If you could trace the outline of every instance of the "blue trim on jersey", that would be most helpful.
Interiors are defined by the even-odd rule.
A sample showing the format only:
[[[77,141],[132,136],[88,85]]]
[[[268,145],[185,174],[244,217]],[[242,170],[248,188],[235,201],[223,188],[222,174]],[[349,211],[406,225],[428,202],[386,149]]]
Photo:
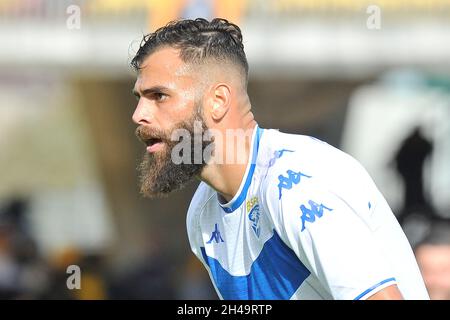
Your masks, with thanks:
[[[364,296],[378,287],[388,282],[395,281],[396,281],[396,279],[392,277],[384,280],[376,284],[370,288],[366,290],[355,298],[354,300],[359,300]]]
[[[253,146],[253,150],[252,157],[249,170],[246,178],[245,183],[238,197],[232,202],[230,206],[224,207],[221,203],[220,205],[223,210],[227,213],[231,213],[241,206],[245,199],[248,191],[248,189],[251,183],[256,164],[256,158],[258,153],[260,138],[263,132],[257,124],[256,128],[255,141]]]
[[[224,269],[217,259],[207,256],[204,246],[200,248],[204,260],[209,267],[216,286],[220,293],[223,299],[240,300],[268,299],[273,300],[284,299],[282,300],[290,299],[304,281],[310,274],[310,272],[294,253],[281,239],[275,231],[273,235],[264,245],[262,250],[257,258],[252,265],[249,274],[244,276],[234,276]]]

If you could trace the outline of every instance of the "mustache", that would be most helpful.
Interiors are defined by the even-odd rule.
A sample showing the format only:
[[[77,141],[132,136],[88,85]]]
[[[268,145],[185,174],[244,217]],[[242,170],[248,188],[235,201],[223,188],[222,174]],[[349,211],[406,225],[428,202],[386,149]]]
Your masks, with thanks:
[[[152,128],[149,127],[144,125],[140,125],[140,126],[136,128],[135,133],[136,137],[141,141],[144,143],[152,139],[166,140],[167,141],[170,137],[167,136],[166,132],[163,131],[163,130]]]

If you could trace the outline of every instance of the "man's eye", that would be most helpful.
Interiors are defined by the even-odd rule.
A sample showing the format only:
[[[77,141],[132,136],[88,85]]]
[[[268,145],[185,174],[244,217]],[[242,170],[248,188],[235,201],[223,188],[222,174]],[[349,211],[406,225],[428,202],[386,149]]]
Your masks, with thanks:
[[[167,97],[167,95],[163,93],[154,93],[154,95],[153,95],[155,100],[158,101],[162,101],[166,99]]]

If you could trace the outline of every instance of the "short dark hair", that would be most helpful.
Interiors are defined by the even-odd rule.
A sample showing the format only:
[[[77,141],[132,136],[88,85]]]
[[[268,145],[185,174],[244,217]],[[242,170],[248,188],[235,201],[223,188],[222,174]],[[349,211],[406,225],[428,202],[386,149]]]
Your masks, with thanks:
[[[141,42],[140,47],[131,62],[131,66],[137,71],[141,68],[141,65],[145,58],[160,48],[166,46],[175,48],[180,50],[180,58],[187,63],[200,63],[209,58],[219,61],[229,61],[241,67],[244,73],[246,84],[248,76],[248,64],[244,50],[242,34],[239,27],[225,19],[220,18],[216,18],[211,21],[202,18],[198,18],[194,20],[189,19],[173,21],[151,33],[144,36]]]

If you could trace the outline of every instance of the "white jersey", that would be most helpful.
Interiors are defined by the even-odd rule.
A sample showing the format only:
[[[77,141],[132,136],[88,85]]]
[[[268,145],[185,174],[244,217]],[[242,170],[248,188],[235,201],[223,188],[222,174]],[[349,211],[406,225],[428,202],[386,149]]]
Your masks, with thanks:
[[[187,217],[188,236],[192,250],[206,266],[220,299],[365,299],[387,286],[396,284],[405,299],[429,299],[425,286],[408,240],[384,198],[364,168],[353,158],[341,151],[319,140],[307,136],[287,134],[274,130],[263,129],[256,127],[253,133],[249,162],[238,192],[230,202],[225,204],[220,203],[217,192],[202,181],[191,202]]]

